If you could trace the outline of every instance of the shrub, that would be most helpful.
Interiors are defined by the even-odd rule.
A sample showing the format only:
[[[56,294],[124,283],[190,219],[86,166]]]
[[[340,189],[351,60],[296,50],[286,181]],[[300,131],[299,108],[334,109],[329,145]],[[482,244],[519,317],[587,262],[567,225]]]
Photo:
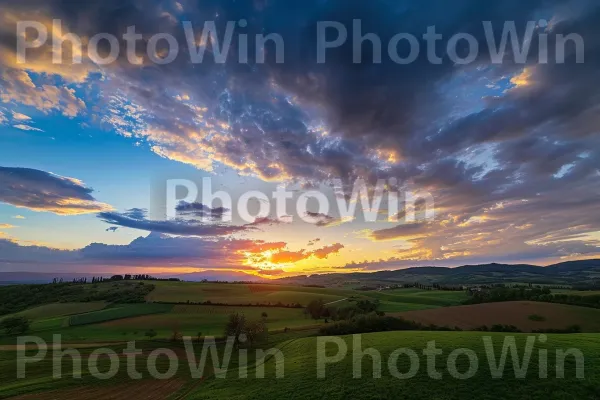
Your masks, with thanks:
[[[16,317],[10,317],[3,319],[0,323],[0,329],[2,329],[6,335],[18,335],[26,333],[29,329],[30,325],[30,321],[25,317],[14,316]]]
[[[145,332],[145,336],[151,339],[157,336],[157,333],[152,329],[149,330]]]
[[[417,323],[399,318],[378,316],[374,314],[360,315],[352,319],[341,321],[320,328],[320,333],[326,335],[342,335],[362,333],[404,330],[413,330],[424,329],[421,325]]]
[[[574,325],[570,326],[565,329],[546,329],[534,330],[531,332],[536,333],[545,333],[566,334],[579,333],[583,332],[581,326],[577,325]]]

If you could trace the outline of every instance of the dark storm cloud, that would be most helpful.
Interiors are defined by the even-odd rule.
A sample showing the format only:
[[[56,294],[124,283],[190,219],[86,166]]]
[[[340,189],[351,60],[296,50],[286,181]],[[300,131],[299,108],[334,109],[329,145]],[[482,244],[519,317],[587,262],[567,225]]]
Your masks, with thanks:
[[[208,224],[195,220],[184,220],[180,219],[172,220],[151,220],[146,218],[145,213],[141,215],[134,213],[132,214],[130,210],[124,213],[112,212],[103,212],[98,214],[98,218],[109,224],[141,230],[175,235],[208,237],[217,236],[224,236],[256,229],[260,225],[267,222],[263,221],[258,221],[254,223],[240,226],[217,224]]]
[[[325,227],[330,226],[340,221],[340,220],[336,218],[326,214],[316,212],[312,212],[308,211],[305,215],[310,218],[315,225],[319,227]]]
[[[122,215],[129,218],[134,219],[142,220],[146,218],[149,212],[145,209],[137,208],[133,208],[125,211]]]
[[[201,203],[191,203],[181,202],[176,208],[176,210],[179,214],[184,216],[191,215],[202,218],[207,218],[213,220],[220,220],[224,217],[222,216],[231,210],[223,207],[218,207],[212,208],[208,206]]]
[[[17,207],[26,208],[36,211],[46,211],[61,215],[71,215],[95,213],[112,209],[109,205],[98,202],[92,195],[93,189],[87,187],[79,180],[72,178],[64,177],[40,170],[25,168],[0,167],[0,201]]]

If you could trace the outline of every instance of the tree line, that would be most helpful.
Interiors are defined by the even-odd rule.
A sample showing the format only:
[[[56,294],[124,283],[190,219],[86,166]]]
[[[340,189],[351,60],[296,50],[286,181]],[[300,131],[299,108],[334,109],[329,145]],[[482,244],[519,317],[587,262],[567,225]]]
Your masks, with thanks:
[[[600,295],[589,295],[585,296],[573,294],[563,294],[559,293],[553,294],[548,287],[535,287],[531,286],[527,287],[523,286],[515,287],[498,286],[479,290],[481,291],[472,292],[470,297],[463,304],[474,304],[495,302],[516,301],[524,300],[555,303],[573,305],[596,308],[600,308]]]
[[[154,290],[155,286],[151,284],[127,282],[129,283],[108,285],[101,288],[70,283],[55,284],[19,285],[0,286],[0,316],[19,312],[32,307],[51,303],[72,302],[82,302],[105,301],[111,303],[143,303],[147,295]]]

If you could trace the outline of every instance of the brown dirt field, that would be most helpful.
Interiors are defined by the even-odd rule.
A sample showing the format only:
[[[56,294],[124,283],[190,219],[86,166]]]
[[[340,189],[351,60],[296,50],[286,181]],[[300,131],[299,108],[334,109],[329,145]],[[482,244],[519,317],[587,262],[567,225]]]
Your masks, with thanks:
[[[172,379],[170,380],[156,380],[132,381],[132,383],[124,384],[100,386],[89,386],[73,389],[68,389],[42,393],[30,394],[11,398],[11,400],[60,400],[73,398],[79,400],[127,400],[134,399],[157,400],[163,400],[181,390],[186,381],[181,379]]]
[[[490,303],[404,312],[389,314],[426,325],[433,324],[439,326],[458,327],[465,330],[475,329],[484,325],[490,327],[496,324],[513,325],[525,332],[541,329],[563,329],[573,325],[580,325],[584,332],[600,332],[600,310],[597,309],[549,303],[522,301]],[[544,317],[546,321],[531,321],[528,317],[534,314]]]

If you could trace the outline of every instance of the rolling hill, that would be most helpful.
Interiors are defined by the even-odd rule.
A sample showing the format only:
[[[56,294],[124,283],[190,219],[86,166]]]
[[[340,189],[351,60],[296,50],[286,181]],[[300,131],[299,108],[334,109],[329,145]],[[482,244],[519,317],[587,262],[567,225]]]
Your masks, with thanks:
[[[572,261],[546,266],[541,266],[525,264],[512,265],[495,263],[478,265],[466,265],[454,268],[444,267],[416,267],[398,270],[382,271],[367,273],[362,272],[352,273],[344,273],[301,276],[279,279],[283,283],[308,284],[320,284],[325,285],[338,284],[349,281],[357,281],[363,284],[374,283],[411,283],[457,285],[502,283],[527,283],[565,285],[589,283],[594,280],[600,280],[600,258],[590,260]]]

